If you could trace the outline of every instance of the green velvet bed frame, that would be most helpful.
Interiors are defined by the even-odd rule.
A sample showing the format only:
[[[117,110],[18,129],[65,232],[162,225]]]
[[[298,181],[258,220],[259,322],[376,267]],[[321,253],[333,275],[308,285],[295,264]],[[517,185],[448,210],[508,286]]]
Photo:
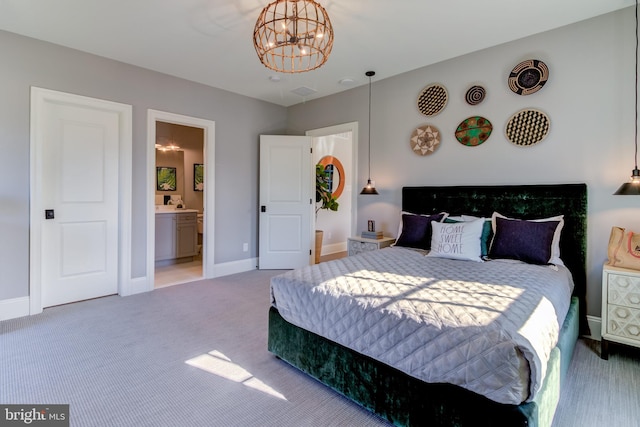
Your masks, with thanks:
[[[587,194],[586,184],[562,184],[558,185],[419,187],[403,187],[402,210],[416,213],[431,213],[445,211],[452,215],[465,214],[489,217],[494,210],[511,217],[534,219],[565,214],[565,223],[560,244],[562,260],[573,273],[575,288],[570,309],[562,328],[558,345],[552,350],[543,387],[534,400],[520,405],[499,404],[455,385],[426,383],[409,376],[391,367],[289,323],[281,317],[276,308],[271,307],[269,313],[268,350],[280,358],[369,410],[399,426],[494,426],[515,427],[519,426],[550,427],[559,400],[562,381],[570,363],[579,333],[588,333],[585,313],[586,275],[585,271]]]

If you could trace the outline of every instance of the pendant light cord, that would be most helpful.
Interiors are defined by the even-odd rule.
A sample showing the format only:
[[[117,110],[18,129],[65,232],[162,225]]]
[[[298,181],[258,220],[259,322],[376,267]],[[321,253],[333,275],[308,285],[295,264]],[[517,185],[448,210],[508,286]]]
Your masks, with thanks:
[[[635,157],[634,155],[635,163],[635,170],[638,170],[638,130],[638,0],[636,0],[635,11],[635,36],[636,40],[635,53]]]
[[[369,80],[369,94],[368,117],[368,180],[370,183],[371,177],[371,172],[370,174],[371,166],[371,79],[372,75],[368,74]]]

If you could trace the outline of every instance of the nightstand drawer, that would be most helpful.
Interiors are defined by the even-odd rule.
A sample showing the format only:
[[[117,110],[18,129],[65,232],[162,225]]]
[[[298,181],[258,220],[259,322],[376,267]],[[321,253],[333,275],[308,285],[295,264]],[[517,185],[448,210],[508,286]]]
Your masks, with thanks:
[[[607,307],[607,319],[606,332],[611,335],[636,340],[640,344],[640,309],[636,309],[628,307],[609,304]]]
[[[378,249],[378,245],[375,243],[366,242],[362,242],[351,240],[349,240],[349,246],[348,251],[350,255],[354,255],[363,252],[372,251]]]
[[[608,303],[611,304],[623,305],[629,307],[640,309],[640,278],[621,274],[610,274],[608,282]]]
[[[395,242],[395,238],[389,237],[384,237],[380,239],[372,239],[357,237],[348,238],[347,247],[349,256],[356,255],[365,252],[372,251],[384,248],[389,246]]]
[[[602,324],[601,355],[603,359],[608,359],[609,342],[613,342],[640,347],[640,271],[610,266],[605,264],[603,268],[602,293]]]

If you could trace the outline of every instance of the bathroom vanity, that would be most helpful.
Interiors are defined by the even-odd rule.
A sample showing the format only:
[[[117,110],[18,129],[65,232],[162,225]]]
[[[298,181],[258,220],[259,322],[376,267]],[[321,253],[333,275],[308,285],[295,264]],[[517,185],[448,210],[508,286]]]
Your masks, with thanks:
[[[173,210],[162,210],[156,211],[155,220],[155,257],[156,265],[165,265],[174,263],[191,261],[198,253],[198,238],[197,215],[198,211],[193,209],[186,209],[180,210],[177,209]]]

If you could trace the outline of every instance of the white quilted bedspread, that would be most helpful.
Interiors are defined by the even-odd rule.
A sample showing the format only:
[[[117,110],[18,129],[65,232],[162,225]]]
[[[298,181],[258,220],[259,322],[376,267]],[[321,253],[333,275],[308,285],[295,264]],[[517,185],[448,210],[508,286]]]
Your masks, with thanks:
[[[385,363],[426,382],[455,384],[501,403],[516,404],[532,399],[541,385],[551,349],[556,345],[560,327],[568,310],[573,284],[569,271],[564,267],[553,268],[513,262],[491,261],[485,263],[425,257],[421,252],[395,247],[362,254],[286,272],[271,279],[271,301],[286,321]]]

